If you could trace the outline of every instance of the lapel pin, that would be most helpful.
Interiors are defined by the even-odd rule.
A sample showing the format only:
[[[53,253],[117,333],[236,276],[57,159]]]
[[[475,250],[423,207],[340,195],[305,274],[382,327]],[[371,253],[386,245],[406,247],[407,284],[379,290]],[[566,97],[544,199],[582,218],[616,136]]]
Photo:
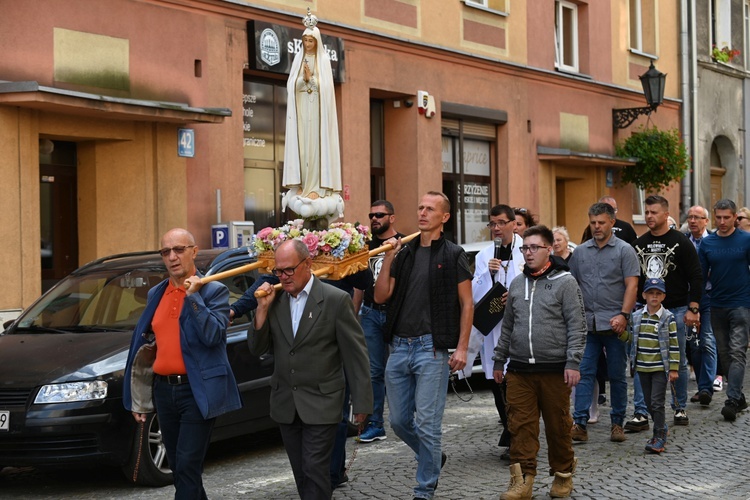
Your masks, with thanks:
[[[310,311],[309,315],[309,319],[312,319],[312,314]]]

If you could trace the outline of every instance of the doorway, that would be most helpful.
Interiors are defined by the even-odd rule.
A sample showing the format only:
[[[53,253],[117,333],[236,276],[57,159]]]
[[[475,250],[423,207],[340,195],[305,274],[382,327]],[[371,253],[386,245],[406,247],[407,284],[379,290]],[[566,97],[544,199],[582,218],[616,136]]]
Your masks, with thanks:
[[[47,290],[78,267],[77,181],[76,143],[70,142],[40,139],[40,218],[42,293]]]

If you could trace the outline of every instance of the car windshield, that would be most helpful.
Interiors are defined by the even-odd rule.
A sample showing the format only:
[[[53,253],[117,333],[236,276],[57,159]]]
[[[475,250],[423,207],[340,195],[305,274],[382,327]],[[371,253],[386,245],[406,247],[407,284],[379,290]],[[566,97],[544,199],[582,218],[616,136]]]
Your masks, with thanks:
[[[148,290],[168,276],[165,269],[139,269],[133,270],[103,269],[79,275],[74,274],[66,278],[23,314],[15,328],[15,333],[58,333],[100,331],[120,331],[134,328],[146,304]]]

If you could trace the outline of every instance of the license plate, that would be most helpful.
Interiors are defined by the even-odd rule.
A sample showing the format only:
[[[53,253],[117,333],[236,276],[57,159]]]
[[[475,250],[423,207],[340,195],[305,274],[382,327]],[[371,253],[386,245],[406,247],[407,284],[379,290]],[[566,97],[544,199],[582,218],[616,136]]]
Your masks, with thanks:
[[[9,431],[9,427],[10,413],[9,411],[0,411],[0,431]]]

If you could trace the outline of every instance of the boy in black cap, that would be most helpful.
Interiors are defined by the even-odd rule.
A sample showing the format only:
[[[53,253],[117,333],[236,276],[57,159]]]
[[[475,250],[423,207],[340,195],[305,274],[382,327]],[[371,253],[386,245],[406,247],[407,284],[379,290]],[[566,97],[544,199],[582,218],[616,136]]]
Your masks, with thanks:
[[[661,305],[667,295],[664,280],[657,278],[649,278],[645,280],[643,296],[647,306],[632,315],[633,338],[633,347],[631,361],[639,375],[645,401],[654,424],[652,437],[647,443],[645,449],[652,453],[661,453],[665,448],[668,433],[665,421],[665,400],[668,380],[671,385],[677,380],[680,357],[676,322],[673,314]]]

